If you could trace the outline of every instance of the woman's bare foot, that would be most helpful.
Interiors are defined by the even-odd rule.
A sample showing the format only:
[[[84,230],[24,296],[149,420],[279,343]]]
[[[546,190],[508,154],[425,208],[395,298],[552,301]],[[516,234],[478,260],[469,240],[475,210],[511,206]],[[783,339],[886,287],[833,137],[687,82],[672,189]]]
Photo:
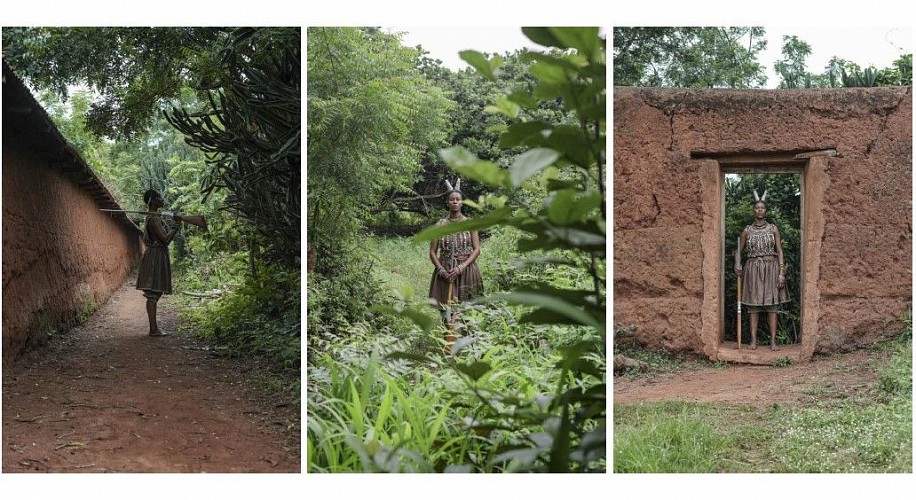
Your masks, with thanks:
[[[148,336],[161,337],[168,336],[169,334],[157,328],[156,330],[150,332]]]
[[[758,346],[757,345],[756,343],[752,343],[751,345],[751,349],[754,350],[756,350]]]
[[[771,350],[774,351],[778,351],[779,349],[775,344],[771,344]]]

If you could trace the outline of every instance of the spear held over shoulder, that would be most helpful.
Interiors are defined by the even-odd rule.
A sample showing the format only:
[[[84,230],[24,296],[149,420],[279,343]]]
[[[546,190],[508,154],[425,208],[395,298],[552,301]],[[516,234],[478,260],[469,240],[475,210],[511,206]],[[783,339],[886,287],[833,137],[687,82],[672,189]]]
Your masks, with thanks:
[[[186,215],[175,212],[166,211],[158,212],[126,210],[111,209],[100,209],[101,211],[110,212],[116,212],[149,215],[157,215],[171,217],[175,217],[186,223],[199,227],[207,231],[208,229],[207,222],[204,216],[198,215]]]

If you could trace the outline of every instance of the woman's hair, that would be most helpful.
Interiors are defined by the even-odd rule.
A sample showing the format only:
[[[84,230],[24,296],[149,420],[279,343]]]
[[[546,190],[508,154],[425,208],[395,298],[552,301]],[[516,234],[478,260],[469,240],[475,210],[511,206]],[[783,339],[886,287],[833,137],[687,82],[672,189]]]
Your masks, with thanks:
[[[461,197],[463,201],[464,194],[463,196],[463,194],[460,190],[456,189],[451,189],[453,190],[448,191],[445,196],[446,200],[446,202],[452,193],[458,193]]]
[[[758,203],[762,203],[763,204],[765,209],[768,209],[768,202],[762,199],[760,200],[755,201],[753,206],[754,206],[755,208]]]
[[[150,202],[154,196],[155,196],[159,197],[160,195],[157,190],[152,189],[148,189],[144,194],[143,197],[145,204],[149,205]]]

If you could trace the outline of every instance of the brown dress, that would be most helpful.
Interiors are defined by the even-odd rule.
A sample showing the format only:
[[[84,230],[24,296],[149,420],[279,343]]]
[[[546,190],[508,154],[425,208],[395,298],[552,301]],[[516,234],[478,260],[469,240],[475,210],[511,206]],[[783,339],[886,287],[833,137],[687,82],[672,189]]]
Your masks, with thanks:
[[[778,304],[789,302],[787,287],[778,288],[779,265],[775,245],[775,228],[773,224],[768,223],[762,228],[756,228],[752,225],[747,226],[745,247],[748,257],[743,269],[743,284],[742,303],[749,306],[770,311],[775,311]]]
[[[468,260],[473,249],[470,231],[465,231],[444,236],[438,240],[438,259],[447,271]],[[484,289],[481,275],[476,261],[465,267],[460,275],[456,277],[452,284],[451,301],[463,301],[483,294]],[[434,299],[440,304],[448,304],[448,297],[449,281],[438,275],[438,270],[434,270],[431,280],[429,296]],[[446,217],[439,220],[436,225],[439,226],[450,223],[449,219]]]
[[[167,244],[158,238],[151,228],[151,222],[155,219],[162,225],[161,217],[157,216],[147,216],[145,232],[147,247],[140,263],[136,288],[147,292],[172,294],[170,261]]]

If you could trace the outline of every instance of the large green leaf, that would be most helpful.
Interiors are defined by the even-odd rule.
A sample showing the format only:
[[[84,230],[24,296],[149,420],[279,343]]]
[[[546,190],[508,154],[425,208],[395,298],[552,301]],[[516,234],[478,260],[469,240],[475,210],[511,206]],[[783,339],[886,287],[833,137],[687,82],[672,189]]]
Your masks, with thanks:
[[[469,364],[457,363],[455,368],[475,381],[479,379],[492,369],[491,368],[490,364],[482,361],[476,361]]]
[[[552,32],[549,28],[543,27],[523,27],[522,30],[523,34],[531,40],[541,45],[548,47],[569,48],[561,42]]]
[[[594,158],[591,153],[591,144],[583,135],[582,130],[577,127],[567,126],[560,126],[552,129],[545,139],[542,145],[556,150],[562,152],[567,159],[573,163],[584,168],[588,168],[594,162]]]
[[[472,50],[459,51],[459,55],[462,59],[475,69],[486,79],[491,81],[495,80],[495,70],[501,61],[499,57],[495,57],[491,60],[488,60],[482,53]]]
[[[500,138],[500,147],[505,148],[509,148],[528,143],[529,140],[536,142],[546,140],[543,131],[551,129],[551,127],[545,123],[538,121],[531,121],[529,122],[523,122],[510,125]]]
[[[472,218],[457,222],[426,228],[415,236],[414,240],[418,242],[433,240],[445,235],[465,231],[471,231],[486,228],[506,220],[511,214],[510,208],[502,208],[493,211],[485,216]]]
[[[455,171],[462,175],[479,181],[492,187],[507,187],[511,184],[509,172],[493,163],[488,161],[479,161],[470,165],[459,167],[454,167]]]
[[[531,292],[509,292],[488,296],[477,300],[477,302],[482,302],[505,301],[513,304],[533,306],[543,308],[565,316],[577,322],[577,323],[599,329],[601,325],[597,320],[582,309],[551,295]]]
[[[489,105],[485,107],[485,111],[489,113],[500,113],[505,115],[512,119],[517,117],[521,108],[517,103],[510,100],[508,96],[502,95],[496,98],[495,105]]]
[[[581,57],[574,58],[570,57],[558,57],[548,54],[536,52],[529,52],[522,56],[523,60],[534,62],[536,63],[541,62],[563,68],[574,73],[579,71],[586,67],[588,63],[588,61]]]
[[[453,147],[439,150],[439,156],[452,168],[468,166],[481,161],[478,157],[462,146],[455,146]]]
[[[524,181],[555,162],[561,156],[558,152],[552,149],[546,148],[534,148],[518,156],[510,167],[509,172],[511,182],[516,187],[520,186]]]
[[[547,210],[548,220],[554,224],[564,226],[574,222],[578,222],[583,221],[590,212],[600,206],[601,200],[601,196],[598,191],[592,190],[585,192],[573,189],[563,189],[554,192],[550,198]]]
[[[568,78],[568,71],[563,65],[550,61],[540,61],[532,66],[530,71],[541,83],[556,84],[562,84],[567,82]]]
[[[460,174],[482,182],[492,187],[510,187],[510,183],[508,171],[491,162],[482,160],[462,146],[455,146],[450,148],[440,150],[439,155],[449,166]]]
[[[555,39],[567,47],[574,48],[591,59],[594,59],[600,52],[600,48],[599,27],[552,27],[548,29]]]

